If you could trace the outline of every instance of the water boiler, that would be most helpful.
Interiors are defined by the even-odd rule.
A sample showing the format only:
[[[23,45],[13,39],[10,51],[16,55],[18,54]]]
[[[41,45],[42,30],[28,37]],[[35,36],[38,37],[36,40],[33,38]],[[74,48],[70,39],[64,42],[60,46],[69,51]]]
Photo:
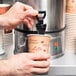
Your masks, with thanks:
[[[17,0],[15,1],[20,1],[31,6],[35,9],[39,11],[45,11],[46,13],[46,17],[44,21],[44,23],[45,23],[47,24],[45,34],[47,34],[51,36],[50,49],[49,51],[52,57],[55,58],[62,56],[64,53],[65,48],[64,46],[65,38],[64,40],[65,32],[64,34],[65,28],[65,0]],[[27,34],[31,33],[35,31],[37,31],[35,24],[36,25],[35,23],[33,27],[31,30],[31,31],[26,27],[25,27],[23,23],[23,26],[18,26],[16,29],[16,34],[15,32],[16,38],[15,37],[16,43],[16,48],[15,53],[18,53],[19,52],[18,49],[19,48],[21,47],[17,47],[17,45],[22,46],[21,49],[22,47],[21,52],[24,47],[24,50],[22,51],[28,50],[26,49],[27,47]],[[22,35],[24,36],[20,36],[20,34]]]

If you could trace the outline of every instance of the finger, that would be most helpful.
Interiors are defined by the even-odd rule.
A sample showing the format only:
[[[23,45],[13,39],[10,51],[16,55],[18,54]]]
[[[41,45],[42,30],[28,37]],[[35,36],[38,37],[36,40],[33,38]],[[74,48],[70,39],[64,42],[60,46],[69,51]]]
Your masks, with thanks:
[[[31,68],[32,73],[36,73],[40,74],[41,73],[45,73],[49,71],[49,67],[47,68]]]
[[[34,9],[32,7],[26,4],[24,4],[25,8],[23,9],[27,10]]]
[[[29,21],[32,27],[34,25],[34,21],[31,17],[27,17],[27,18]]]
[[[26,4],[20,2],[16,2],[14,5],[16,8],[16,6],[24,9],[24,10],[33,9],[32,7]]]
[[[32,61],[33,65],[32,63],[33,67],[38,68],[45,68],[49,67],[50,63],[50,61],[46,61],[48,60],[44,61]]]
[[[29,9],[31,10],[27,10],[23,13],[25,13],[25,17],[28,16],[34,16],[38,15],[38,11],[36,10]]]
[[[30,57],[32,60],[46,60],[50,58],[50,55],[47,53],[32,53]]]
[[[28,26],[28,28],[31,28],[31,24],[30,24],[29,20],[26,19],[22,22]]]
[[[30,17],[26,17],[26,19],[24,19],[24,23],[27,19],[28,21],[31,26],[30,26],[31,28],[34,24],[34,19]]]

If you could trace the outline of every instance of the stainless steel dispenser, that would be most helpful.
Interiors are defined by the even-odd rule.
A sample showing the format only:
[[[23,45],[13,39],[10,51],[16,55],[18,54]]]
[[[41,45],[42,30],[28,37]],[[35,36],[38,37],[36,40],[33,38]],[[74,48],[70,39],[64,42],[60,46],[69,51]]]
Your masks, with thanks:
[[[65,3],[66,0],[48,0],[47,3],[48,3],[47,6],[47,25],[48,23],[47,31],[52,37],[51,43],[50,46],[51,47],[50,50],[51,54],[54,58],[62,56],[64,54],[65,46],[64,47],[65,43],[64,44],[65,40],[65,36],[64,38],[65,34],[64,30],[66,26],[65,25],[65,5],[66,1]]]
[[[26,4],[30,5],[35,9],[39,11],[46,11],[46,17],[44,21],[44,23],[48,24],[47,25],[45,33],[52,36],[50,44],[50,52],[51,56],[55,58],[58,57],[62,56],[64,53],[63,54],[64,48],[64,36],[65,22],[65,0],[18,0],[16,1],[20,1]],[[31,29],[33,31],[27,30],[26,31],[26,27],[24,25],[25,28],[21,29],[22,28],[17,28],[16,30],[17,32],[21,31],[21,32],[26,34],[25,37],[26,39],[24,40],[25,42],[26,47],[27,47],[26,43],[27,41],[27,36],[26,35],[32,32],[37,31],[36,28],[36,26],[32,26],[34,27]],[[18,40],[19,36],[18,38],[15,39]],[[17,47],[17,42],[16,45]]]

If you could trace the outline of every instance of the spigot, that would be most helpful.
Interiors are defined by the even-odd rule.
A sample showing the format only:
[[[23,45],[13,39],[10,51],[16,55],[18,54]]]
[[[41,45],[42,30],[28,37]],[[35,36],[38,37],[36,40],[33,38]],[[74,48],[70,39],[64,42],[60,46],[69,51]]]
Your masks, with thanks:
[[[36,27],[38,34],[45,34],[46,26],[46,24],[44,24],[44,19],[46,15],[46,11],[39,11],[40,16],[36,16],[38,23],[37,22]],[[42,16],[40,15],[43,14]]]

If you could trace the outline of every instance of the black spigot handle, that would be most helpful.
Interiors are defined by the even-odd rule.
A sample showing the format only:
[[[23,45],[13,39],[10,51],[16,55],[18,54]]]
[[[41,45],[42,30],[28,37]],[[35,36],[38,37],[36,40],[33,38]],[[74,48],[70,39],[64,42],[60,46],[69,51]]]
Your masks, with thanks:
[[[46,11],[40,11],[38,13],[41,15],[43,16],[37,16],[36,17],[38,21],[40,20],[43,20],[46,16]],[[44,15],[42,15],[42,14],[43,14]]]
[[[36,16],[38,23],[36,24],[36,28],[39,34],[45,34],[46,26],[46,24],[44,24],[44,19],[46,15],[46,11],[39,11],[39,16]]]

